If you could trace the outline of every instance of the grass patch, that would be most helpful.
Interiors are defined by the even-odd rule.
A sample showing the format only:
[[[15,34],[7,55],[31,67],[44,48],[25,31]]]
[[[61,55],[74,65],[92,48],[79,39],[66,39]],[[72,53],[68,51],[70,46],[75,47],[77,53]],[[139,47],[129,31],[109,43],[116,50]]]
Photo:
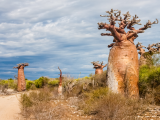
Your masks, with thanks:
[[[127,119],[125,120],[133,119],[136,115],[138,110],[142,109],[141,103],[137,100],[135,100],[127,98],[124,97],[119,94],[114,93],[110,92],[109,92],[108,88],[104,87],[105,88],[99,88],[95,90],[89,91],[91,92],[84,93],[83,98],[82,96],[81,101],[79,105],[80,109],[83,109],[85,113],[86,114],[90,115],[91,114],[95,114],[95,115],[97,119],[114,120],[118,120]]]

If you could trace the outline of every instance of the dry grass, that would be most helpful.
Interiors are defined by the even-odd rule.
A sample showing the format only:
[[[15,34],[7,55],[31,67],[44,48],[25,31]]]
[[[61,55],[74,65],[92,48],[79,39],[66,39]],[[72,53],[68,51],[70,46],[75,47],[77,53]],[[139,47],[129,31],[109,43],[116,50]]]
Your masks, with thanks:
[[[21,97],[20,101],[22,114],[27,120],[33,119],[34,120],[66,120],[67,117],[67,119],[76,120],[83,120],[83,117],[78,115],[75,107],[70,107],[73,106],[74,106],[70,99],[66,100],[53,99],[53,91],[47,88],[45,88],[40,90],[31,92],[27,94],[22,94]],[[87,116],[85,120],[88,119]],[[71,105],[68,104],[70,103]],[[74,100],[75,102],[75,99]]]
[[[94,114],[96,119],[113,120],[134,120],[137,115],[137,112],[141,109],[143,104],[137,100],[126,98],[122,96],[119,94],[113,93],[108,91],[108,88],[99,88],[96,90],[94,90],[88,93],[85,93],[81,100],[81,103],[79,104],[80,108],[84,110],[85,113],[89,115]]]
[[[103,74],[102,78],[98,79],[99,83],[98,85],[93,87],[93,86],[90,87],[88,83],[92,83],[91,82],[89,78],[88,81],[84,79],[74,80],[73,78],[65,77],[63,79],[64,83],[63,86],[64,90],[63,93],[66,94],[65,98],[68,99],[68,97],[74,96],[74,97],[78,98],[78,108],[76,109],[83,110],[85,114],[88,117],[93,116],[92,119],[105,120],[134,120],[137,115],[137,111],[142,110],[143,103],[137,100],[126,98],[118,94],[110,92],[108,88],[101,84],[100,83],[104,83],[103,78],[105,78],[105,74]],[[51,87],[47,86],[50,88],[45,87],[41,89],[37,89],[37,90],[26,94],[22,94],[20,99],[22,114],[28,119],[32,117],[37,120],[48,120],[57,119],[62,120],[67,118],[76,119],[78,118],[72,114],[72,110],[68,105],[68,103],[64,100],[54,99],[58,96],[57,91],[57,87]],[[84,84],[88,84],[88,87],[84,89]],[[102,86],[104,87],[99,87]]]
[[[47,110],[52,108],[51,103],[49,101],[51,100],[52,94],[48,88],[42,88],[44,89],[40,89],[40,90],[27,93],[21,94],[20,100],[19,100],[20,102],[22,114],[27,118],[31,117],[29,116],[33,116],[37,119],[40,119],[39,116],[40,118],[39,114],[42,113]]]

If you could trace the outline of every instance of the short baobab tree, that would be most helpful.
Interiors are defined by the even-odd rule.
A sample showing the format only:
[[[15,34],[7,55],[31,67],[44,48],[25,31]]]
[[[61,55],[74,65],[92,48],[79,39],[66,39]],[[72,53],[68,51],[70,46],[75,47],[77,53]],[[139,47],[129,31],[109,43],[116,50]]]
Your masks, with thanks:
[[[108,60],[107,75],[107,84],[110,89],[114,92],[124,94],[122,95],[134,98],[139,98],[138,79],[139,81],[139,72],[138,55],[136,47],[134,43],[134,39],[138,38],[138,33],[143,33],[146,29],[151,27],[152,24],[158,24],[158,20],[153,22],[148,21],[143,27],[137,30],[132,26],[136,24],[141,25],[139,22],[142,20],[138,19],[137,20],[138,16],[136,15],[132,17],[134,18],[130,20],[131,16],[128,11],[126,14],[123,14],[123,19],[121,16],[121,11],[119,10],[115,10],[111,9],[111,11],[107,11],[105,12],[110,14],[108,15],[99,15],[102,17],[109,17],[108,19],[110,23],[111,24],[103,23],[98,23],[99,28],[97,29],[106,29],[106,31],[110,31],[112,33],[101,33],[101,36],[113,36],[114,38],[113,43],[107,47],[111,47]],[[120,27],[115,27],[116,21],[120,21],[119,26]],[[125,30],[126,26],[129,30],[126,34]]]
[[[59,81],[58,94],[61,95],[62,95],[62,72],[60,68],[58,66],[59,71],[60,69],[60,73],[59,76],[60,74]]]
[[[103,60],[100,64],[99,61],[95,62],[94,60],[93,62],[90,62],[95,66],[93,67],[95,70],[95,75],[98,74],[102,74],[103,72],[103,68],[107,66],[107,64],[103,65]]]
[[[138,42],[138,44],[136,44],[137,51],[138,50],[140,51],[138,53],[140,54],[139,65],[139,66],[146,65],[151,65],[152,63],[152,55],[156,53],[158,53],[159,49],[158,51],[158,48],[154,48],[154,46],[157,46],[157,42],[156,44],[150,44],[152,45],[149,44],[147,48],[148,50],[146,53],[144,49],[142,48],[144,47],[145,48],[147,47],[140,45],[143,44]]]
[[[154,49],[153,47],[155,44],[150,45],[150,43],[147,48],[148,49],[147,53],[144,48],[143,50],[143,46],[145,49],[146,47],[141,45],[143,44],[138,42],[136,45],[137,50],[139,50],[138,54],[140,54],[139,62],[139,66],[146,65],[150,65],[152,60],[152,56],[154,52],[155,53],[157,51],[155,47]]]
[[[30,65],[27,63],[21,63],[16,65],[19,65],[17,67],[13,67],[13,68],[17,68],[18,70],[18,88],[17,89],[19,92],[22,91],[26,90],[26,85],[24,71],[24,67]]]

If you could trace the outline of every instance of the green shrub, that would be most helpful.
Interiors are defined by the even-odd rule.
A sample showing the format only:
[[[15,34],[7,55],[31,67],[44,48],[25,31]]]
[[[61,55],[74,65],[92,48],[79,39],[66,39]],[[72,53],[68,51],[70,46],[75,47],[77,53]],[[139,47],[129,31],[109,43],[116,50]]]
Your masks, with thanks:
[[[99,87],[97,86],[101,87],[105,87],[107,84],[107,70],[105,70],[105,72],[104,70],[102,74],[100,74],[92,75],[91,79],[94,80],[95,86]]]
[[[160,102],[160,97],[159,95],[160,91],[159,87],[160,89],[160,67],[158,66],[152,66],[150,67],[146,65],[144,65],[140,67],[139,74],[139,92],[141,97],[145,98],[146,102],[152,104],[158,104],[159,106]]]
[[[154,67],[149,67],[146,65],[142,66],[141,65],[139,72],[139,86],[140,96],[141,94],[143,98],[144,97],[146,93],[149,89],[153,89],[160,85],[160,67],[156,67],[152,66]]]
[[[15,80],[10,79],[6,80],[0,80],[0,84],[1,86],[5,85],[6,86],[7,84],[8,88],[15,89],[16,91],[17,87],[17,81]]]
[[[33,81],[30,81],[26,80],[26,88],[27,90],[31,89],[31,87],[35,85]]]
[[[23,94],[21,94],[20,101],[20,103],[24,109],[28,107],[30,107],[34,104],[33,103],[31,99],[30,96],[25,93]]]
[[[3,85],[8,84],[8,80],[0,80],[0,84]]]
[[[35,79],[35,86],[38,88],[42,88],[42,80],[41,79],[37,79],[36,81]]]
[[[58,86],[59,84],[59,80],[52,80],[54,81],[49,81],[48,84],[49,85],[52,87],[54,86]]]
[[[48,84],[49,78],[45,77],[41,76],[43,77],[38,78],[40,79],[35,80],[35,85],[37,88],[41,88]]]
[[[17,80],[8,80],[8,84],[9,88],[16,90],[17,88]]]
[[[90,79],[92,77],[85,76],[84,79]]]

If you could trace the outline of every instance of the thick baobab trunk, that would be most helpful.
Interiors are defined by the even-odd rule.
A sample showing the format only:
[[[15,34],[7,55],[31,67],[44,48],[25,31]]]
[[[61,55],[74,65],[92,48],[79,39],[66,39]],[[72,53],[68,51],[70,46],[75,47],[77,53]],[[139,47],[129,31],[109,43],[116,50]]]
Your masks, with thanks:
[[[122,41],[120,42],[116,42],[112,49],[111,48],[108,60],[108,66],[107,70],[108,78],[107,82],[108,86],[112,91],[117,93],[121,93],[124,95],[130,96],[136,98],[140,97],[139,96],[138,82],[139,78],[139,70],[138,59],[138,55],[137,50],[134,44],[129,41]]]
[[[24,67],[22,66],[20,66],[18,70],[18,91],[22,91],[26,90],[26,85],[24,71]]]

